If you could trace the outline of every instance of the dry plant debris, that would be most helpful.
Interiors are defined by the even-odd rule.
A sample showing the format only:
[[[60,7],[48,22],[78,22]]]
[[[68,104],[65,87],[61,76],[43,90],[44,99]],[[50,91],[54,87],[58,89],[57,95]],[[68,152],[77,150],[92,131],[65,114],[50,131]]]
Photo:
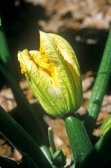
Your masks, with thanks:
[[[37,0],[24,0],[29,3],[33,3],[33,5],[41,5],[45,10],[46,19],[39,20],[39,24],[42,28],[43,30],[47,31],[58,32],[68,28],[79,29],[85,28],[104,29],[108,29],[110,25],[111,19],[111,0],[81,0],[83,1],[79,0],[51,0],[53,1],[47,0],[41,0],[43,1]]]

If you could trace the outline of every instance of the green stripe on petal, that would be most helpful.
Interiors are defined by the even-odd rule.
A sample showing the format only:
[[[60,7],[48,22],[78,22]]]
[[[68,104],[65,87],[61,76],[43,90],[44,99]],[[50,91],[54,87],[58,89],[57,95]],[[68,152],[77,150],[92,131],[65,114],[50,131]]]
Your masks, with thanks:
[[[72,65],[78,75],[80,76],[80,70],[78,62],[74,51],[69,43],[62,37],[56,34],[49,33],[49,34],[54,40],[59,51],[64,58],[68,63]]]

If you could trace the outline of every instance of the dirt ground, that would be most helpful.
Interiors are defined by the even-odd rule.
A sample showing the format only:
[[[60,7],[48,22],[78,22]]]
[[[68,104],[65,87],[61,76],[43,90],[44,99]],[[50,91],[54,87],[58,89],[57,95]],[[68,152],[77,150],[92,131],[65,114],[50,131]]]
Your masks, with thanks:
[[[93,0],[51,0],[53,1],[47,0],[26,0],[26,2],[32,3],[35,5],[41,5],[44,9],[45,7],[45,13],[47,17],[47,20],[41,20],[39,21],[39,25],[46,31],[50,31],[57,32],[61,30],[69,28],[78,29],[89,28],[104,29],[108,29],[110,25],[111,19],[111,0],[97,0],[99,1]]]

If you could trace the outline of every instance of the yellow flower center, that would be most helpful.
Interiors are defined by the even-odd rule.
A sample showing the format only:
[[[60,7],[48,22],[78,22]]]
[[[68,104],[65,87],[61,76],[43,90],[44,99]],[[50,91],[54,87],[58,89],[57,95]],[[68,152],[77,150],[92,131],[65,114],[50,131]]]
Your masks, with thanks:
[[[55,83],[54,84],[58,85],[58,81],[56,75],[56,71],[55,64],[49,60],[49,58],[45,55],[46,54],[42,52],[42,53],[41,55],[39,51],[36,55],[35,52],[31,51],[30,54],[31,54],[31,58],[35,63],[38,67],[38,70],[40,70],[47,73],[49,77],[50,76],[51,77],[51,81]]]

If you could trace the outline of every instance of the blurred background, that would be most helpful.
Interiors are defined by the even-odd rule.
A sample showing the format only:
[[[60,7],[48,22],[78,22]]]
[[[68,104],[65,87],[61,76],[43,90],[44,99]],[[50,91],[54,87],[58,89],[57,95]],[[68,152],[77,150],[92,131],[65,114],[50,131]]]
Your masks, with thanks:
[[[39,30],[56,33],[62,36],[67,39],[74,49],[75,52],[78,59],[83,77],[83,83],[84,101],[82,106],[79,111],[83,115],[86,111],[86,107],[90,98],[92,86],[98,69],[105,45],[111,22],[111,0],[4,0],[0,0],[0,10],[1,24],[5,34],[11,57],[13,61],[14,71],[16,71],[16,76],[20,81],[20,85],[22,89],[30,103],[34,103],[35,99],[33,95],[26,82],[21,82],[22,77],[17,59],[17,55],[18,51],[27,48],[28,50],[39,49]],[[62,120],[53,120],[45,115],[44,120],[47,124],[53,128],[56,146],[64,146],[63,150],[66,151],[67,155],[70,156],[70,152],[69,145],[65,130],[64,125]],[[14,97],[10,89],[4,76],[0,73],[0,105],[8,111],[10,111],[16,107]],[[97,123],[99,126],[104,119],[111,113],[111,97],[110,92],[107,93],[110,95],[105,95],[105,97]],[[3,155],[17,159],[20,159],[19,153],[15,150],[12,156],[12,149],[9,145],[7,149],[7,143],[4,147],[4,139],[0,139],[0,155]],[[100,129],[95,130],[95,135],[100,134]]]
[[[0,7],[2,22],[8,41],[9,49],[10,47],[11,56],[14,57],[16,63],[16,57],[18,50],[22,50],[26,48],[31,49],[37,49],[39,42],[39,35],[38,33],[39,29],[48,32],[52,32],[57,33],[61,35],[67,39],[71,44],[75,51],[79,61],[82,73],[84,73],[91,70],[96,72],[102,55],[111,20],[111,1],[109,0],[77,0],[5,0],[7,1],[0,0]]]

